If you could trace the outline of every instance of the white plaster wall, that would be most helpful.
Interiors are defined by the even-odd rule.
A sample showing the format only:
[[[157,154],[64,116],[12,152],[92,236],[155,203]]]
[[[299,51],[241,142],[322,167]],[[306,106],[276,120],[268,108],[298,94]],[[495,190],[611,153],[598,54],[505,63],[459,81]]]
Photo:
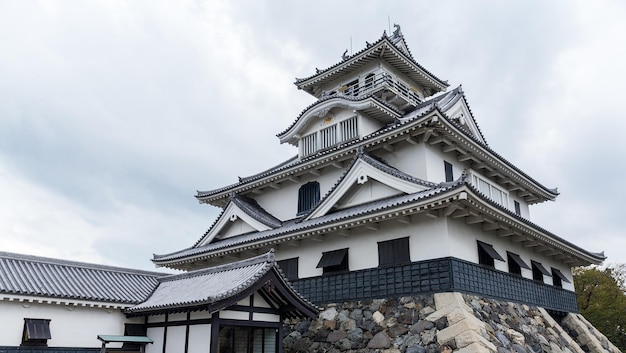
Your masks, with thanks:
[[[320,183],[320,198],[324,197],[340,177],[345,169],[329,166],[320,171],[320,175],[318,176],[308,173],[300,176],[298,182],[286,181],[282,182],[279,189],[265,188],[263,194],[257,195],[248,195],[256,200],[261,207],[274,216],[283,221],[295,218],[297,214],[298,200],[298,191],[300,187],[310,181],[316,181]]]
[[[281,245],[276,251],[276,258],[280,260],[299,257],[299,277],[304,278],[322,275],[323,270],[316,267],[324,252],[345,248],[349,248],[349,270],[356,270],[378,267],[378,242],[405,237],[409,237],[411,261],[418,261],[449,256],[449,251],[446,245],[447,239],[446,222],[441,219],[433,219],[422,216],[416,216],[411,224],[405,224],[393,221],[381,223],[379,230],[372,230],[362,227],[350,230],[350,235],[330,234],[315,240],[308,239],[301,241],[297,247],[289,244]]]
[[[148,316],[148,323],[156,323],[165,322],[165,315],[152,315]]]
[[[204,324],[202,325],[191,325],[189,328],[189,332],[188,353],[207,353],[210,351],[211,339],[211,324]]]
[[[372,178],[367,178],[369,179],[366,183],[362,184],[355,183],[352,187],[340,201],[338,208],[345,208],[381,199],[392,196],[401,194],[402,192],[383,184]]]
[[[478,253],[476,241],[479,240],[492,245],[497,252],[505,259],[505,262],[496,260],[495,265],[496,269],[504,272],[508,272],[507,251],[517,254],[531,267],[531,260],[539,262],[549,271],[551,267],[559,269],[572,282],[572,277],[571,268],[529,248],[524,247],[519,243],[512,242],[510,237],[497,237],[494,232],[486,232],[478,225],[467,225],[460,219],[456,219],[448,218],[451,255],[458,258],[476,263],[478,263]],[[532,270],[522,269],[522,277],[532,279]],[[563,289],[574,290],[573,284],[563,282]],[[544,282],[548,284],[552,284],[552,278],[544,275]]]
[[[224,239],[234,236],[250,232],[256,230],[252,226],[238,218],[235,222],[226,222],[227,226],[225,230],[222,230],[218,236]]]
[[[249,316],[249,312],[243,312],[235,311],[225,310],[220,312],[219,317],[223,319],[245,320],[248,320]],[[243,305],[248,305],[248,303],[244,304],[240,304]]]
[[[184,352],[186,333],[186,326],[169,326],[167,329],[167,339],[166,344],[165,353],[177,353]]]
[[[259,294],[255,294],[254,297],[253,305],[256,307],[270,308],[271,307]]]
[[[409,143],[399,143],[394,145],[395,150],[391,152],[384,150],[377,150],[374,154],[385,160],[390,165],[405,173],[424,180],[428,180],[427,167],[426,149],[423,143],[419,143],[414,145]],[[429,180],[430,181],[437,181],[435,180]]]
[[[146,347],[146,353],[163,353],[164,327],[151,327],[147,329],[147,336],[153,340],[153,344],[148,344],[144,347]]]
[[[264,313],[254,313],[253,315],[253,319],[254,321],[273,322],[279,322],[281,321],[279,315]]]
[[[191,320],[202,319],[208,319],[212,317],[212,315],[207,311],[195,311],[190,313],[190,318]]]
[[[101,343],[97,338],[97,334],[109,334],[120,335],[124,333],[124,323],[141,323],[141,319],[127,319],[119,310],[74,306],[59,305],[55,304],[23,303],[5,300],[0,300],[0,316],[2,323],[0,333],[0,346],[19,346],[21,342],[24,323],[24,318],[43,319],[51,319],[50,327],[51,339],[47,341],[49,347],[100,347]],[[120,347],[121,345],[110,344],[111,347]]]

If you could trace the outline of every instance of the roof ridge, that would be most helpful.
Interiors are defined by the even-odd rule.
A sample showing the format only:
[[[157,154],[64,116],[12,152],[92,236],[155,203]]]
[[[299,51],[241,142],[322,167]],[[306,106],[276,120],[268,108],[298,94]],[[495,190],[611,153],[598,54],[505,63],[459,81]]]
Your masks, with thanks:
[[[91,263],[47,257],[25,254],[0,251],[0,258],[3,258],[12,260],[53,265],[79,268],[84,269],[98,270],[123,273],[158,276],[165,276],[169,274],[167,273],[129,268]]]
[[[201,269],[179,274],[175,274],[159,278],[159,282],[167,282],[182,279],[191,278],[208,274],[226,271],[258,264],[264,263],[268,264],[268,269],[276,263],[274,249],[272,248],[267,253],[246,259],[221,265]]]

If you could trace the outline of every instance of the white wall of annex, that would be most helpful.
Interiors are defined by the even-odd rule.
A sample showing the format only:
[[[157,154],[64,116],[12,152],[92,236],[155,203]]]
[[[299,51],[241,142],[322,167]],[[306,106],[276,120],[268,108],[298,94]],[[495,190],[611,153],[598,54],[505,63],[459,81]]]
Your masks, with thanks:
[[[142,323],[140,319],[126,319],[125,315],[119,310],[68,305],[20,302],[4,300],[0,300],[0,310],[2,321],[2,328],[0,332],[0,346],[20,346],[24,324],[24,318],[43,319],[50,319],[50,329],[51,337],[48,341],[48,347],[100,347],[101,343],[96,336],[100,334],[122,335],[124,331],[124,323]],[[121,347],[121,345],[110,344],[111,347]]]
[[[146,344],[146,353],[163,353],[163,346],[165,327],[149,327],[147,330],[147,336],[153,340],[153,344]]]
[[[427,169],[426,150],[423,143],[414,144],[406,143],[398,143],[394,145],[394,151],[389,151],[381,149],[372,153],[385,161],[390,165],[403,172],[420,179],[427,180]]]
[[[177,353],[184,352],[185,343],[186,337],[186,326],[169,326],[167,329],[167,337],[166,344],[165,353]]]
[[[193,325],[189,326],[189,334],[188,349],[188,353],[207,353],[210,351],[211,339],[211,324],[203,324],[201,325]]]

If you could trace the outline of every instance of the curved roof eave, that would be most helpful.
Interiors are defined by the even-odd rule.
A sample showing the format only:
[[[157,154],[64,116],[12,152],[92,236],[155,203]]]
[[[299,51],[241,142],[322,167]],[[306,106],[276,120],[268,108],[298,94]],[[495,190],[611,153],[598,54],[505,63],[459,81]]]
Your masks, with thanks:
[[[352,55],[346,60],[337,63],[323,70],[320,70],[315,74],[306,78],[298,79],[293,83],[301,90],[329,76],[341,71],[348,69],[348,67],[365,57],[373,55],[379,55],[377,52],[383,47],[393,50],[394,54],[401,58],[405,63],[410,65],[424,77],[427,81],[431,82],[431,86],[439,91],[443,91],[449,86],[447,82],[438,78],[418,63],[410,56],[401,51],[389,38],[385,33],[379,40],[356,53]]]
[[[295,139],[298,131],[305,126],[310,119],[317,116],[322,117],[331,109],[337,107],[343,107],[361,111],[375,106],[387,115],[392,119],[401,117],[402,113],[392,106],[373,96],[369,96],[354,98],[346,96],[330,96],[321,99],[313,103],[304,109],[292,124],[284,131],[276,135],[279,139],[281,144],[287,143],[295,144]]]

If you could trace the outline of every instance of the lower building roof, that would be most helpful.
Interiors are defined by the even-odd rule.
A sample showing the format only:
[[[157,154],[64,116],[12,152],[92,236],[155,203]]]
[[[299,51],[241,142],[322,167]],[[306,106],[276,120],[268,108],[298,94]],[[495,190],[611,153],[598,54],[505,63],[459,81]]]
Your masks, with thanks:
[[[30,296],[65,299],[95,301],[109,303],[125,303],[129,305],[140,303],[148,297],[158,283],[157,278],[167,274],[161,273],[85,263],[5,252],[0,252],[0,294],[8,294],[22,296]]]

